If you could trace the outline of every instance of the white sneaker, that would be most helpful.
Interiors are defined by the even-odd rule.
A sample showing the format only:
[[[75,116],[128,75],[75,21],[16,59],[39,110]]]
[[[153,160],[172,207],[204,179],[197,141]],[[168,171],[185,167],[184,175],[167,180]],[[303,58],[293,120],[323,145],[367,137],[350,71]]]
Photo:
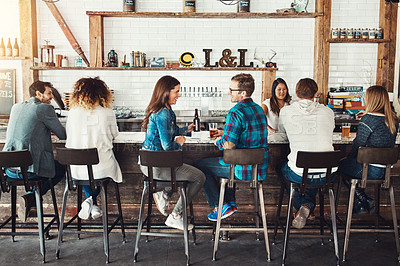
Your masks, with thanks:
[[[79,213],[78,214],[79,218],[86,220],[87,219],[90,217],[91,211],[93,206],[93,202],[92,197],[88,197],[81,205],[81,209]]]
[[[300,206],[300,208],[296,214],[294,219],[291,225],[298,229],[303,229],[306,224],[307,219],[310,213],[310,208],[308,205],[304,204]]]
[[[183,222],[183,218],[181,215],[177,216],[175,216],[172,214],[170,214],[167,219],[165,223],[168,227],[175,228],[175,229],[184,230]],[[192,225],[194,224],[188,224],[188,230],[192,230],[194,226]]]
[[[167,216],[168,216],[167,210],[169,205],[168,200],[169,199],[166,199],[164,195],[165,193],[162,191],[154,193],[153,192],[153,197],[156,204],[157,209],[159,210],[162,215]]]
[[[93,219],[96,219],[102,216],[103,214],[102,210],[96,205],[93,205],[92,209],[91,210],[91,215]]]

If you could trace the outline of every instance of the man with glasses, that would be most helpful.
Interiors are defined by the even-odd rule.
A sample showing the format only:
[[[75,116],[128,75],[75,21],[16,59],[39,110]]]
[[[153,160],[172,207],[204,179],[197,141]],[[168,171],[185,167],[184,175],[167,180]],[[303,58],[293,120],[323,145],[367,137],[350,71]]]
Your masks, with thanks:
[[[263,147],[265,150],[263,165],[258,166],[258,179],[263,180],[267,177],[268,157],[268,150],[267,139],[268,133],[267,124],[267,120],[262,108],[252,100],[251,96],[255,89],[254,82],[254,78],[249,74],[241,74],[234,76],[231,80],[229,94],[231,97],[231,102],[236,104],[228,113],[224,130],[219,132],[215,141],[215,145],[221,150],[230,149],[258,148]],[[195,163],[196,167],[203,171],[206,176],[206,180],[204,184],[204,190],[210,206],[213,210],[208,216],[209,221],[216,221],[217,219],[220,188],[217,177],[228,178],[230,166],[224,163],[222,157],[215,157],[200,160]],[[235,188],[231,189],[227,188],[224,199],[224,203],[222,213],[222,219],[226,218],[238,211],[237,210],[235,199]],[[251,166],[245,166],[237,165],[235,168],[235,177],[241,180],[251,180]]]

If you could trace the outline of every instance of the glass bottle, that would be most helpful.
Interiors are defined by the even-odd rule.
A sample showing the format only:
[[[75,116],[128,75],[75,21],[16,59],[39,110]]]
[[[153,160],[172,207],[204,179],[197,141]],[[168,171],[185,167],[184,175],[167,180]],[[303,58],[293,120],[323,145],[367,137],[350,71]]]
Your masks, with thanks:
[[[17,38],[15,38],[15,41],[13,47],[12,54],[14,57],[18,57],[19,55],[19,46],[17,42]]]
[[[0,51],[0,56],[5,56],[6,52],[5,50],[5,46],[3,38],[1,38]]]
[[[10,38],[8,38],[8,43],[6,49],[6,56],[12,56],[12,47]]]
[[[198,109],[195,109],[195,116],[193,122],[193,123],[195,126],[194,130],[195,132],[199,132],[200,130],[200,120],[198,114]]]

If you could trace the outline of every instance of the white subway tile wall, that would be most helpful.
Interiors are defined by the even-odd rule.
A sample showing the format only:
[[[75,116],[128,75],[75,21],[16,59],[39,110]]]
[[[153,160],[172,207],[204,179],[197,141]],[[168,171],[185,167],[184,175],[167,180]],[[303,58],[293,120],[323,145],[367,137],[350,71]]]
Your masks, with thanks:
[[[314,19],[307,18],[295,19],[184,19],[162,18],[104,18],[104,40],[105,59],[109,50],[115,49],[121,61],[125,55],[130,63],[130,51],[141,51],[146,53],[148,58],[155,57],[163,57],[167,60],[177,60],[182,53],[188,51],[192,52],[200,63],[204,63],[204,48],[212,49],[211,62],[219,61],[222,51],[227,48],[232,50],[232,55],[238,57],[238,49],[248,49],[246,56],[246,64],[252,62],[261,65],[254,57],[266,61],[273,55],[272,49],[277,53],[273,60],[278,66],[277,77],[282,77],[287,81],[290,93],[294,95],[295,85],[300,78],[313,77],[314,45]],[[135,109],[145,109],[150,99],[155,82],[163,75],[171,75],[179,78],[182,87],[215,87],[224,92],[222,98],[210,99],[210,109],[229,109],[232,105],[227,94],[230,78],[241,71],[40,71],[40,79],[51,82],[63,92],[72,91],[74,82],[80,78],[99,76],[115,91],[115,105],[129,106]],[[366,87],[374,83],[376,74],[377,44],[331,44],[329,86],[352,85],[362,85]],[[122,0],[63,0],[55,3],[88,58],[89,58],[89,29],[87,11],[122,11]],[[332,4],[332,28],[377,28],[379,19],[379,1],[358,0],[356,4],[349,0],[334,0]],[[38,34],[39,44],[43,44],[45,39],[56,46],[55,54],[67,55],[69,62],[72,67],[77,56],[44,2],[37,0]],[[146,12],[182,12],[182,0],[136,0],[136,10]],[[273,12],[279,8],[290,7],[291,0],[278,1],[260,0],[251,0],[250,12]],[[216,0],[197,0],[196,5],[197,12],[236,12],[236,6],[226,6]],[[184,97],[179,100],[175,109],[201,108],[200,98]],[[253,95],[254,101],[261,103],[261,71],[251,71],[256,81],[256,89]],[[309,0],[308,12],[314,12],[315,1]]]

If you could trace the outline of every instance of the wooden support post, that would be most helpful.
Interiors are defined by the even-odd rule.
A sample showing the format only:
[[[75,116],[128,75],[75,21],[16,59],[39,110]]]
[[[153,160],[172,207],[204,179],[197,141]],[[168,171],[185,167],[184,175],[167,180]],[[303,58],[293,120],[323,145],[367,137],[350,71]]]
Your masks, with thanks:
[[[262,83],[261,102],[262,102],[266,99],[270,98],[271,96],[271,91],[272,85],[276,78],[276,73],[277,69],[275,68],[270,68],[272,69],[268,69],[262,70]]]
[[[389,2],[385,2],[385,0],[380,0],[379,27],[383,29],[384,33],[384,39],[389,39],[389,42],[381,43],[378,44],[378,58],[377,67],[376,84],[379,85],[384,86],[389,92],[393,92],[394,84],[394,77],[396,49],[397,16],[397,7],[393,5]]]
[[[331,20],[331,0],[316,0],[315,7],[315,13],[323,13],[323,16],[320,16],[315,19],[314,61],[314,79],[317,84],[319,89],[319,93],[321,93],[320,101],[326,104],[326,98],[329,91],[328,85],[329,75],[329,64],[330,46],[327,40],[330,36]]]
[[[91,67],[103,67],[104,53],[104,40],[103,36],[104,32],[103,27],[103,17],[100,15],[90,15],[89,18],[89,30],[90,52],[90,57]]]
[[[30,70],[30,67],[33,66],[33,61],[34,57],[38,57],[37,27],[36,10],[36,0],[19,0],[19,12],[20,34],[20,56],[29,58],[26,60],[21,60],[22,72],[22,76],[23,100],[26,100],[30,98],[28,89],[32,82],[39,79],[37,70]]]

